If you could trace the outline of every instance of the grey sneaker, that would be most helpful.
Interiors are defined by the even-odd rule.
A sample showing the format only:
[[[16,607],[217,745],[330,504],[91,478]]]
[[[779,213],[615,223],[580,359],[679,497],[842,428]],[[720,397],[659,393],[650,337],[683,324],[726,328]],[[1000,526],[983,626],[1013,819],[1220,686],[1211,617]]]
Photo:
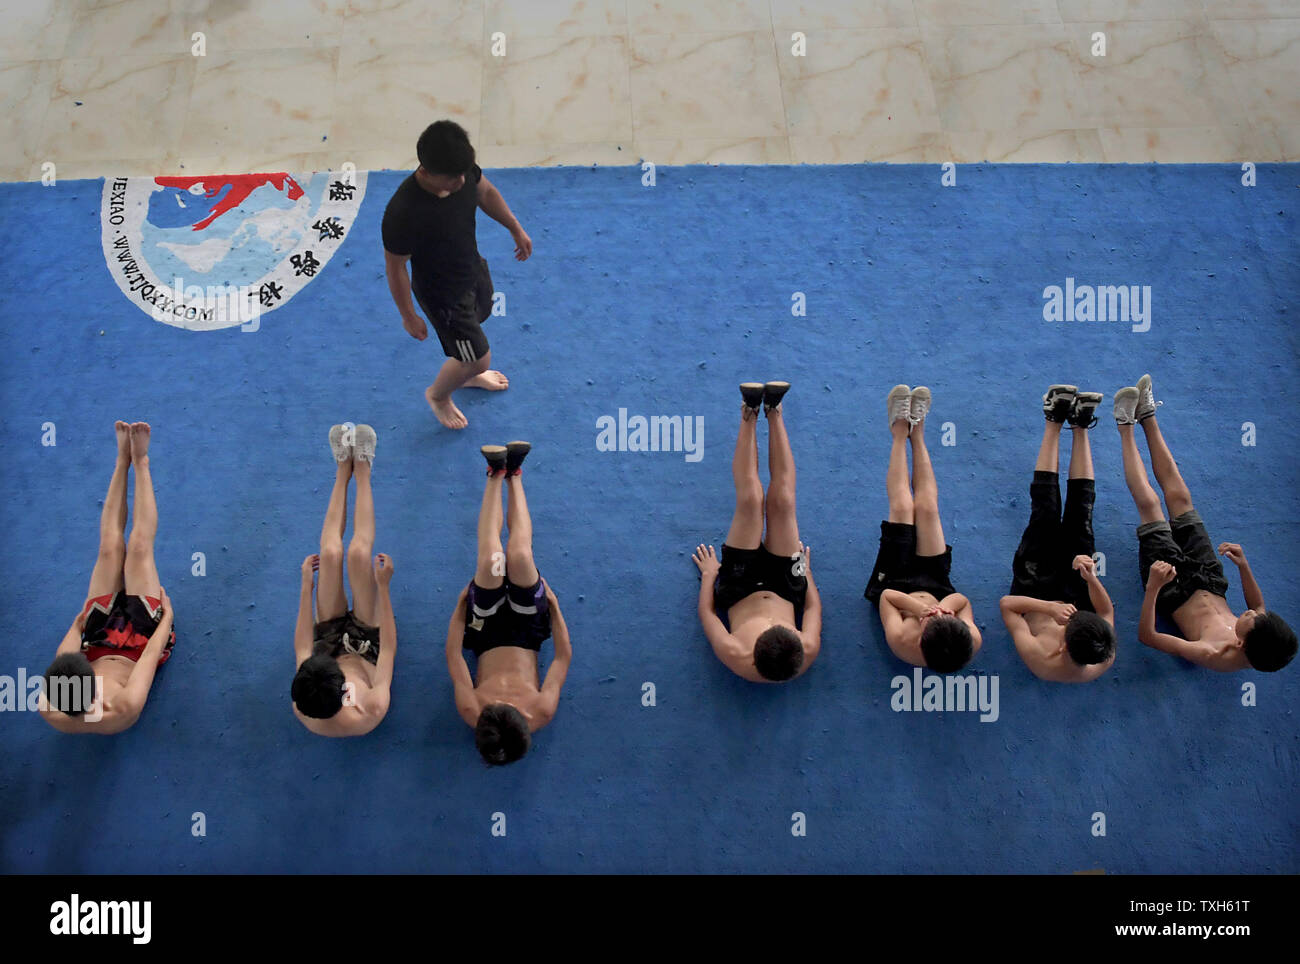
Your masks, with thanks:
[[[342,424],[332,426],[329,432],[329,443],[333,456],[338,463],[350,461],[353,457],[353,446],[352,433],[345,429]]]
[[[911,388],[903,383],[892,388],[887,398],[887,407],[888,423],[890,427],[899,420],[910,421]]]
[[[910,424],[915,425],[924,419],[930,408],[932,398],[930,389],[924,386],[920,386],[911,390],[910,397],[910,409],[908,417]]]
[[[1117,391],[1114,396],[1113,414],[1117,425],[1132,425],[1136,423],[1135,415],[1140,393],[1136,387],[1125,387]]]
[[[1043,410],[1045,417],[1048,421],[1063,423],[1067,420],[1073,407],[1077,387],[1073,385],[1053,384],[1043,396]]]
[[[358,424],[354,431],[353,456],[355,460],[372,464],[376,452],[377,437],[373,428],[365,424]]]
[[[1140,422],[1156,414],[1156,408],[1164,403],[1154,400],[1151,376],[1145,373],[1138,381],[1136,386],[1139,393],[1139,399],[1136,407],[1135,416],[1136,421]]]

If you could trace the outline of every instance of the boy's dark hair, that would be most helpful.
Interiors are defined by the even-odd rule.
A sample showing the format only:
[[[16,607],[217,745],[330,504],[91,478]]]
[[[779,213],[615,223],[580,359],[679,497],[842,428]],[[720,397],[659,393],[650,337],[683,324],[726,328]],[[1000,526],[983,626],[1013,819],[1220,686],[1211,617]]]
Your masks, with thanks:
[[[928,667],[935,672],[953,672],[967,664],[973,655],[973,640],[968,626],[956,616],[936,616],[928,620],[921,634],[920,647]]]
[[[468,173],[475,163],[475,152],[467,133],[460,125],[450,120],[440,120],[427,127],[417,141],[417,155],[420,165],[427,173],[452,176]]]
[[[796,676],[803,664],[804,652],[802,638],[788,626],[771,626],[757,637],[754,652],[754,664],[759,674],[769,681],[786,681]]]
[[[58,654],[49,666],[44,677],[46,699],[52,709],[62,712],[71,717],[80,717],[90,708],[97,694],[98,685],[91,663],[83,652]]]
[[[1090,665],[1102,663],[1111,657],[1115,652],[1116,640],[1113,628],[1107,621],[1093,612],[1077,609],[1067,622],[1064,631],[1064,637],[1067,650],[1072,660],[1079,665]]]
[[[301,664],[293,680],[291,694],[293,702],[305,716],[318,719],[327,719],[336,715],[343,705],[343,693],[345,677],[335,658],[323,654],[310,657]]]
[[[476,747],[485,761],[491,765],[504,765],[517,761],[527,753],[531,744],[531,735],[527,721],[515,707],[503,702],[484,707],[479,716],[475,730]]]
[[[1297,652],[1297,634],[1287,623],[1274,613],[1266,612],[1257,615],[1251,629],[1244,638],[1244,653],[1251,666],[1257,670],[1270,672],[1280,670],[1294,658]]]

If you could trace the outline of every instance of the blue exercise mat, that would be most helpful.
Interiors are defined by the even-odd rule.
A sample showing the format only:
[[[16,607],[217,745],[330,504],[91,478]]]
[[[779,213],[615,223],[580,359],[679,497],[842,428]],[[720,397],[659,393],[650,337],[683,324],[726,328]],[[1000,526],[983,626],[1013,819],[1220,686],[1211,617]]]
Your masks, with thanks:
[[[370,173],[355,217],[333,239],[320,178],[296,177],[334,255],[284,290],[254,330],[193,331],[154,320],[119,285],[126,261],[106,259],[102,230],[112,208],[101,181],[0,185],[0,219],[10,240],[0,272],[0,392],[10,437],[2,472],[10,632],[0,637],[0,675],[40,674],[85,597],[114,450],[113,419],[150,421],[158,510],[157,567],[176,608],[177,644],[137,725],[112,739],[63,737],[29,711],[6,712],[0,784],[0,871],[48,873],[413,872],[1297,872],[1300,668],[1219,676],[1138,644],[1137,513],[1125,488],[1109,396],[1150,370],[1163,405],[1159,420],[1213,539],[1243,544],[1270,607],[1300,626],[1296,383],[1297,165],[1262,165],[1248,188],[1237,166],[960,166],[949,188],[935,165],[825,167],[660,167],[650,188],[638,168],[488,170],[535,243],[531,260],[515,263],[508,233],[482,216],[478,239],[506,311],[484,325],[509,392],[457,394],[471,427],[458,434],[439,427],[421,396],[443,358],[435,337],[418,344],[404,332],[385,283],[379,221],[404,173]],[[518,765],[486,768],[454,707],[443,652],[450,609],[473,570],[485,442],[533,441],[525,473],[538,565],[562,601],[576,653],[557,717]],[[734,504],[731,472],[742,380],[791,380],[785,411],[798,467],[799,521],[825,605],[822,657],[794,684],[762,687],[737,679],[715,659],[696,620],[695,544],[722,545]],[[398,648],[390,714],[372,735],[347,741],[314,737],[293,718],[289,700],[300,561],[316,549],[334,472],[325,434],[346,420],[375,426],[376,549],[393,556]],[[1099,488],[1094,523],[1120,630],[1117,663],[1098,683],[1074,687],[1038,682],[1019,661],[996,609],[1024,523],[1046,385],[1059,380],[1108,394],[1092,439]],[[898,381],[933,389],[928,435],[957,589],[970,597],[986,642],[966,672],[999,680],[998,719],[969,712],[894,712],[891,679],[912,674],[887,651],[876,612],[862,596],[885,512],[886,392]],[[268,183],[211,223],[213,247],[245,245],[207,275],[215,283],[250,281],[293,246],[274,239],[274,212],[293,210],[290,182]],[[1149,322],[1044,321],[1045,288],[1149,285]],[[601,423],[624,416],[703,418],[701,451],[600,451]],[[167,238],[210,211],[182,187],[155,226]],[[1230,604],[1241,609],[1240,582],[1229,565]],[[758,439],[766,479],[767,427]]]

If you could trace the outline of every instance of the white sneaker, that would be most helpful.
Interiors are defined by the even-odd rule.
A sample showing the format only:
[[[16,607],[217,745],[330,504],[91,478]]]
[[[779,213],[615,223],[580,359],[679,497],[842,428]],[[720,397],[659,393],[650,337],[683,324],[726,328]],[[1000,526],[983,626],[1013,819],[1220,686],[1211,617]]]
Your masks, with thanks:
[[[353,456],[355,460],[372,464],[376,452],[377,436],[373,428],[365,424],[358,424],[354,430]]]
[[[930,408],[932,398],[930,388],[923,386],[911,390],[908,420],[914,426],[924,419]]]
[[[329,432],[329,442],[332,453],[337,463],[349,461],[353,458],[352,441],[350,437],[351,433],[346,430],[342,424],[332,426]]]
[[[1151,376],[1145,373],[1138,381],[1136,386],[1139,393],[1139,399],[1136,406],[1135,419],[1139,422],[1156,414],[1156,408],[1164,403],[1158,402],[1154,399]]]
[[[901,384],[895,386],[889,393],[887,400],[888,423],[891,428],[894,423],[900,420],[911,422],[910,418],[911,410],[911,387]]]
[[[1125,387],[1117,391],[1114,396],[1113,414],[1117,425],[1132,425],[1136,423],[1135,414],[1140,394],[1137,387]]]

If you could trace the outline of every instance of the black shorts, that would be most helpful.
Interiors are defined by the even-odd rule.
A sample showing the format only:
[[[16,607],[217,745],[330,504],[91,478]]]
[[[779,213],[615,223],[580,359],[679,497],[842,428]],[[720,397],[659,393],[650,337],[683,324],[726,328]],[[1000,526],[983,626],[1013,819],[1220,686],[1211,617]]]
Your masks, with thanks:
[[[463,646],[479,656],[494,648],[509,646],[538,651],[545,640],[551,636],[551,617],[545,582],[540,576],[532,586],[520,586],[510,582],[508,574],[500,587],[484,588],[471,580],[466,607],[466,625]]]
[[[412,293],[435,331],[447,356],[463,362],[474,362],[488,353],[489,345],[480,325],[492,314],[493,284],[486,260],[480,257],[480,268],[473,287],[460,294],[450,305],[440,308],[412,283]]]
[[[1156,561],[1170,562],[1176,568],[1176,577],[1159,590],[1156,602],[1157,613],[1168,618],[1201,588],[1219,596],[1226,596],[1228,585],[1223,568],[1199,514],[1193,509],[1168,521],[1162,520],[1138,525],[1140,577],[1145,587],[1151,566]]]
[[[1096,550],[1092,522],[1096,483],[1090,479],[1068,479],[1065,507],[1062,514],[1058,472],[1036,471],[1030,486],[1031,502],[1030,519],[1013,558],[1013,578],[1008,595],[1025,596],[1043,600],[1068,602],[1083,611],[1095,611],[1090,599],[1087,584],[1079,573],[1073,569],[1073,559],[1080,554],[1091,557]]]
[[[313,655],[329,655],[335,658],[345,653],[351,653],[362,657],[372,664],[376,664],[380,646],[379,628],[359,622],[352,610],[342,615],[314,625]]]
[[[905,593],[920,591],[930,592],[938,601],[955,592],[950,580],[952,547],[947,545],[943,554],[932,556],[917,556],[916,551],[916,525],[882,521],[879,551],[864,596],[877,605],[884,589],[893,589]]]
[[[806,568],[802,553],[791,556],[784,556],[772,553],[764,545],[754,549],[741,549],[723,544],[720,562],[720,569],[714,587],[714,610],[724,615],[738,602],[757,592],[770,591],[793,604],[797,615],[801,614],[805,604],[807,587]]]

